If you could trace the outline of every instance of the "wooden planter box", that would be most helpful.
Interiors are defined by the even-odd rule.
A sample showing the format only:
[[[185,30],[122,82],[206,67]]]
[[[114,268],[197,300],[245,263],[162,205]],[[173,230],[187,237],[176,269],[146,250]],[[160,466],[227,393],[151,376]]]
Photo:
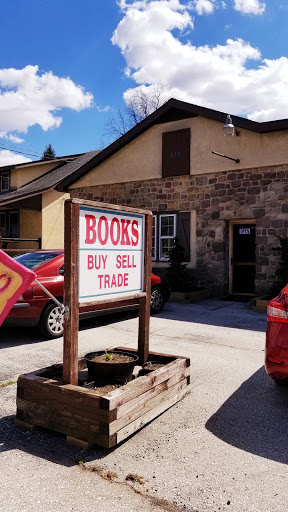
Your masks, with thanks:
[[[183,398],[190,388],[190,362],[188,358],[150,352],[148,360],[167,361],[167,365],[147,375],[138,377],[126,384],[104,395],[100,395],[94,390],[83,387],[88,374],[85,359],[79,359],[79,378],[78,385],[64,384],[56,378],[61,379],[63,365],[55,365],[27,374],[19,376],[17,386],[17,411],[16,422],[17,426],[31,430],[42,427],[65,434],[68,442],[84,449],[90,448],[94,445],[110,448],[117,445]],[[126,353],[137,351],[125,348]]]
[[[254,299],[250,302],[252,310],[261,311],[267,311],[268,304],[271,299],[268,299],[263,297],[259,297]]]

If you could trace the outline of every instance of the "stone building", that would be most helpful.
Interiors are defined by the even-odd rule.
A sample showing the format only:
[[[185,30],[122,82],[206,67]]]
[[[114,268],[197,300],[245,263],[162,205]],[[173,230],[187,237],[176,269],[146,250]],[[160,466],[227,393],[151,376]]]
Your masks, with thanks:
[[[176,235],[185,251],[185,260],[194,272],[197,285],[209,287],[213,295],[222,297],[229,294],[262,295],[269,293],[276,279],[275,275],[279,259],[279,253],[273,249],[279,245],[279,237],[287,236],[288,216],[288,120],[258,123],[233,115],[234,136],[223,136],[223,128],[227,114],[171,99],[142,122],[65,178],[57,189],[68,192],[75,197],[153,210],[154,218],[152,259],[154,268],[167,266],[167,254]]]

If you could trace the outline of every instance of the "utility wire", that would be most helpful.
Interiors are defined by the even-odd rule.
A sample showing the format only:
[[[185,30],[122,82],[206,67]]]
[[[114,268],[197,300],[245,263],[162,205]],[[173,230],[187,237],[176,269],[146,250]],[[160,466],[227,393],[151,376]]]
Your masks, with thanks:
[[[43,157],[41,156],[43,155],[30,153],[28,152],[24,152],[9,148],[0,145],[0,149],[2,149],[7,150],[12,152],[21,154],[26,155],[39,157]],[[42,159],[47,159],[47,160],[51,159],[55,159],[55,157],[45,157]]]

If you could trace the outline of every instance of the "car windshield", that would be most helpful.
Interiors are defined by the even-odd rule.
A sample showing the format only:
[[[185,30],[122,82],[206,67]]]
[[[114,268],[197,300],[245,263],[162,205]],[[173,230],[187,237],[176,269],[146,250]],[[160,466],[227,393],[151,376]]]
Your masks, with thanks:
[[[56,257],[58,255],[54,253],[25,253],[27,254],[20,255],[15,257],[15,260],[31,270],[34,269],[40,265]]]

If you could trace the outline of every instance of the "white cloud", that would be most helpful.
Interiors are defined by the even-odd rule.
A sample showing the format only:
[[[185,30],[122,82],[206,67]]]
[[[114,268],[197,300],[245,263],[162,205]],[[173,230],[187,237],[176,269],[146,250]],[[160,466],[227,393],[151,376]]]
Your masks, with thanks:
[[[241,39],[228,39],[225,44],[213,46],[193,46],[190,41],[183,43],[177,37],[175,29],[183,30],[194,28],[191,12],[176,0],[139,1],[128,4],[123,0],[124,9],[123,18],[114,32],[112,41],[119,46],[126,61],[125,74],[135,81],[137,87],[145,88],[149,95],[151,85],[160,84],[168,91],[170,96],[175,98],[229,113],[242,115],[260,121],[288,117],[287,87],[288,83],[288,58],[282,57],[273,60],[263,59],[259,50]],[[126,103],[133,95],[133,88],[125,92]]]
[[[19,137],[12,134],[8,134],[3,132],[0,132],[0,138],[11,141],[14,143],[21,143],[25,140]]]
[[[97,111],[102,113],[103,112],[108,112],[110,110],[110,106],[108,105],[104,107],[100,106],[98,106],[96,107]]]
[[[265,3],[260,1],[261,0],[234,0],[234,4],[235,10],[239,11],[244,14],[249,14],[260,15],[264,13],[266,7]]]
[[[12,152],[8,150],[3,150],[1,151],[0,152],[0,166],[3,166],[17,164],[22,163],[29,162],[32,160],[21,155],[17,155]]]
[[[212,14],[214,10],[215,6],[215,0],[194,0],[194,6],[197,13],[198,14],[200,15],[205,14]]]
[[[93,98],[92,94],[84,91],[83,87],[77,85],[69,78],[63,78],[56,76],[51,72],[46,72],[40,75],[38,66],[27,65],[24,69],[0,69],[0,131],[6,133],[13,131],[25,133],[29,127],[38,124],[44,130],[57,127],[61,124],[62,120],[58,112],[63,108],[69,108],[73,110],[80,111],[91,106]]]

